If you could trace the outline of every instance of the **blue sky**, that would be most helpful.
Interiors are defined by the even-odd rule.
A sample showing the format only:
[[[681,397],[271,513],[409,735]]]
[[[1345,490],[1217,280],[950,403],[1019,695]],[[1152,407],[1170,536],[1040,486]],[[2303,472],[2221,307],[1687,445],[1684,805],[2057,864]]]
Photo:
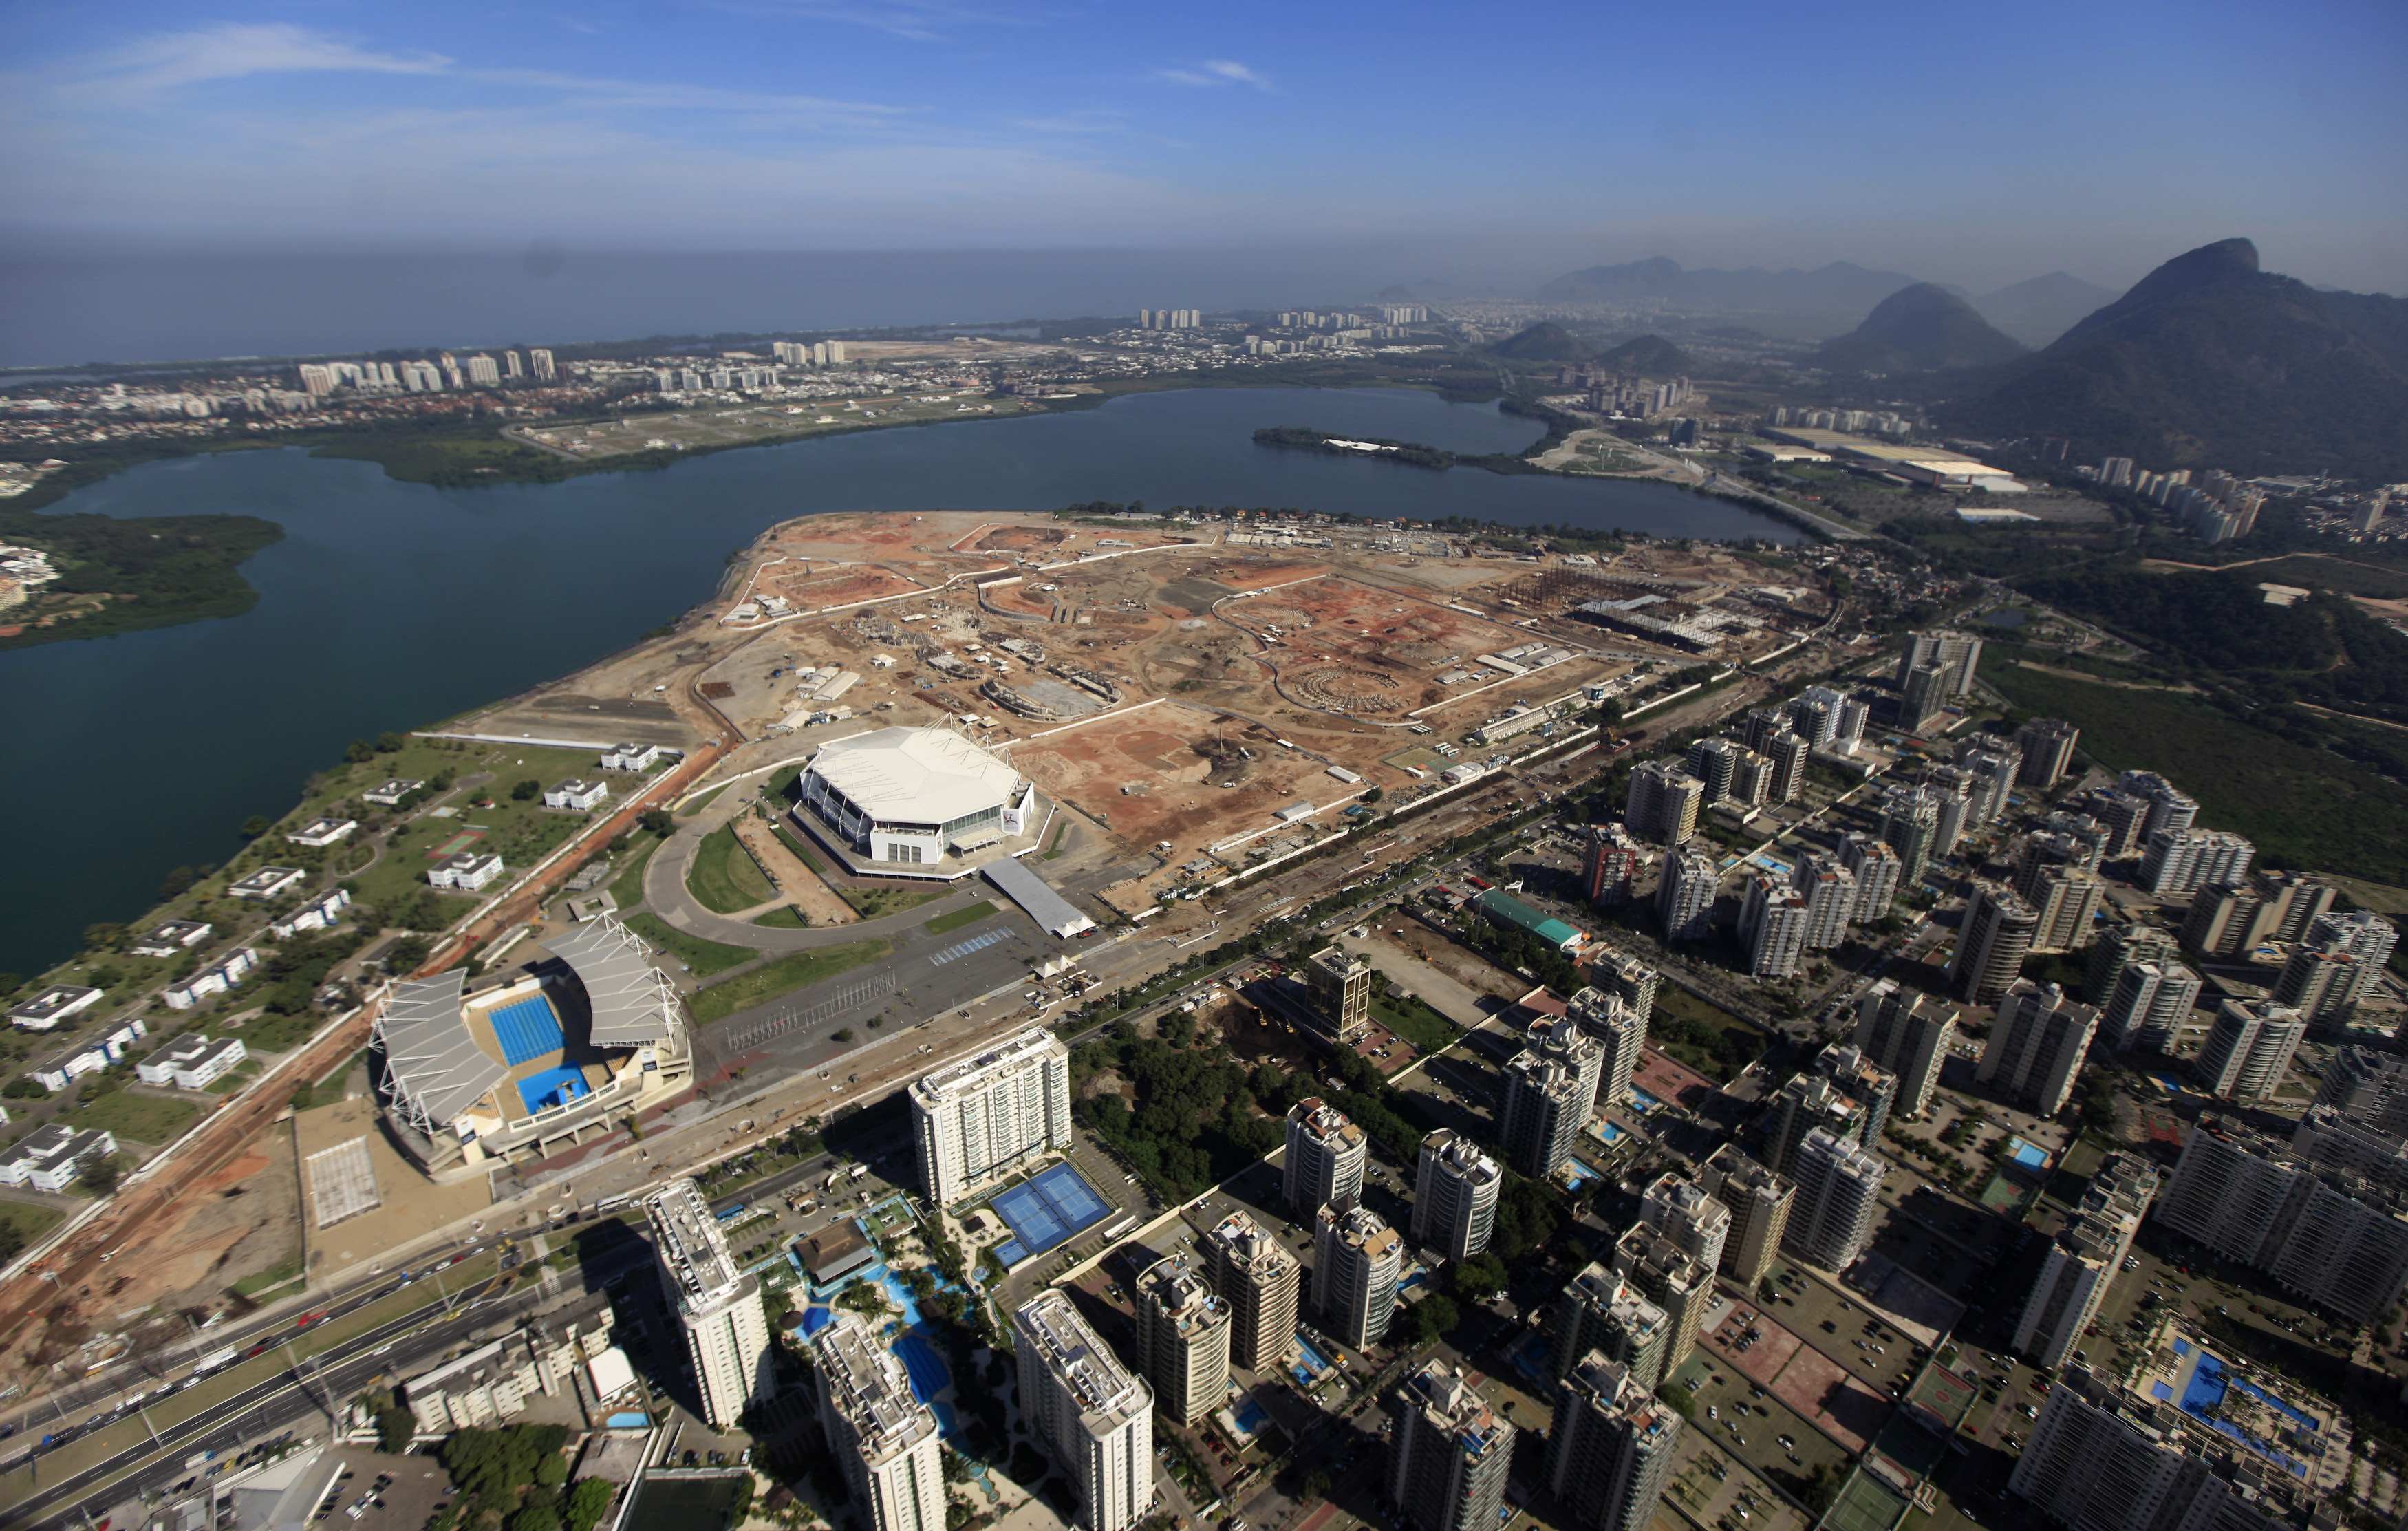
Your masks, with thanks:
[[[2247,234],[2272,266],[2320,282],[2408,292],[2408,7],[2396,0],[2296,0],[2290,4],[1871,4],[1163,5],[1070,0],[659,0],[74,4],[17,0],[0,20],[9,230],[202,248],[511,249],[538,236],[635,250],[904,249],[1373,245],[1424,253],[1434,268],[1532,280],[1570,265],[1665,253],[1693,265],[1865,263],[1980,287],[2061,267],[2111,285],[2207,238]]]

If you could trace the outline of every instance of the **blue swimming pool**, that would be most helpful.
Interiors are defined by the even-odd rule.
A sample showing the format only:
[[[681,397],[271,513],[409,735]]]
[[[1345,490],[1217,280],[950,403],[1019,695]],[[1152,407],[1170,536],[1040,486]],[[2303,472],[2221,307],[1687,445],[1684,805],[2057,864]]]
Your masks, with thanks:
[[[996,1195],[990,1204],[1010,1229],[1022,1255],[1043,1254],[1106,1219],[1111,1206],[1068,1163],[1050,1167],[1029,1180]],[[1018,1256],[1007,1256],[997,1251],[1008,1266]]]
[[[612,1413],[606,1421],[607,1427],[614,1429],[648,1429],[652,1423],[649,1415],[639,1411]]]
[[[1660,1109],[1661,1102],[1645,1091],[1633,1086],[1631,1090],[1631,1098],[1635,1109],[1642,1114],[1649,1113]]]
[[[581,1068],[574,1066],[563,1065],[519,1080],[516,1088],[523,1104],[530,1112],[541,1110],[584,1095],[587,1092]]]
[[[2011,1138],[2010,1149],[2011,1156],[2015,1163],[2027,1169],[2039,1170],[2047,1166],[2049,1157],[2045,1151],[2018,1138]]]
[[[489,1012],[489,1020],[506,1063],[514,1067],[562,1048],[564,1037],[561,1025],[547,998],[538,993]]]
[[[896,1337],[893,1348],[905,1366],[914,1397],[924,1403],[933,1403],[951,1384],[950,1371],[934,1343],[918,1329],[905,1329]]]
[[[1232,1410],[1232,1418],[1240,1431],[1250,1436],[1256,1435],[1269,1423],[1267,1413],[1255,1400],[1249,1396],[1240,1401]]]
[[[1603,1178],[1601,1172],[1575,1158],[1566,1160],[1563,1169],[1564,1176],[1569,1180],[1573,1191],[1578,1192],[1586,1185]]]
[[[1625,1130],[1618,1125],[1609,1121],[1602,1123],[1599,1129],[1603,1140],[1609,1144],[1619,1143],[1627,1135]]]

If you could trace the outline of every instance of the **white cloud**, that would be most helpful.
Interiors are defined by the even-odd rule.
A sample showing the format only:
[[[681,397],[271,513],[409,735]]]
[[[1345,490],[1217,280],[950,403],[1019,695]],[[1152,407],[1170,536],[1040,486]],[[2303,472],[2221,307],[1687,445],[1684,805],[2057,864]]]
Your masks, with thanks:
[[[1192,67],[1169,67],[1155,71],[1156,78],[1182,84],[1205,87],[1217,87],[1235,83],[1250,85],[1266,92],[1272,89],[1270,81],[1257,71],[1238,61],[1215,58]]]
[[[825,21],[862,27],[910,41],[940,41],[968,25],[1023,24],[1037,18],[992,7],[962,5],[951,0],[720,0],[720,8],[745,14]]]
[[[153,36],[122,50],[88,59],[81,71],[81,87],[123,98],[149,96],[188,85],[268,74],[325,72],[429,75],[449,70],[453,61],[436,53],[407,55],[375,51],[291,23],[223,23]]]

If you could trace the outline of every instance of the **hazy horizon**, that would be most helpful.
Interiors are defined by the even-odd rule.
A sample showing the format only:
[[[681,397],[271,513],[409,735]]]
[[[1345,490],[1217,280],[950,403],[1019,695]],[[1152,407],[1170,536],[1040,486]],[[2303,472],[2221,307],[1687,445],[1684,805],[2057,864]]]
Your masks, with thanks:
[[[2408,50],[2408,10],[2353,0],[2288,7],[2035,4],[2004,28],[1984,16],[1887,4],[1800,28],[1789,8],[1746,0],[1701,25],[1687,12],[1633,12],[1605,28],[1583,7],[1517,8],[1508,25],[1394,7],[1223,6],[1207,15],[1070,0],[715,0],[659,9],[601,4],[569,16],[439,3],[400,9],[235,0],[203,14],[140,0],[116,7],[17,7],[0,25],[10,45],[7,251],[20,260],[522,259],[559,271],[628,257],[1070,258],[1091,275],[1117,256],[1126,272],[1070,312],[1151,302],[1211,306],[1340,300],[1394,283],[1512,298],[1570,269],[1664,255],[1693,267],[1868,265],[1984,293],[2057,269],[2118,291],[2181,250],[2234,235],[2256,240],[2268,267],[2318,285],[2408,293],[2408,106],[2391,84]],[[66,341],[85,315],[21,291],[1,301],[66,346],[8,354],[18,364],[100,356]],[[966,292],[904,322],[1026,318],[1044,284],[1003,282],[961,312]],[[274,293],[239,293],[212,322],[275,329]],[[1122,289],[1196,266],[1197,292]],[[631,322],[573,338],[602,338],[664,327]],[[648,311],[677,311],[674,290],[652,294]],[[793,323],[861,323],[840,312]]]

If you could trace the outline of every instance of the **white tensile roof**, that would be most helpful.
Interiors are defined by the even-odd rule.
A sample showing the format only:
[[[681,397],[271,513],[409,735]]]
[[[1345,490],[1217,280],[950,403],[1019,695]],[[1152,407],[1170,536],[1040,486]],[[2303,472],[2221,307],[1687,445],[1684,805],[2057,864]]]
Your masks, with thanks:
[[[814,757],[810,769],[865,811],[881,820],[939,824],[1006,802],[1020,781],[1019,772],[959,736],[943,729],[894,726],[830,742]]]

